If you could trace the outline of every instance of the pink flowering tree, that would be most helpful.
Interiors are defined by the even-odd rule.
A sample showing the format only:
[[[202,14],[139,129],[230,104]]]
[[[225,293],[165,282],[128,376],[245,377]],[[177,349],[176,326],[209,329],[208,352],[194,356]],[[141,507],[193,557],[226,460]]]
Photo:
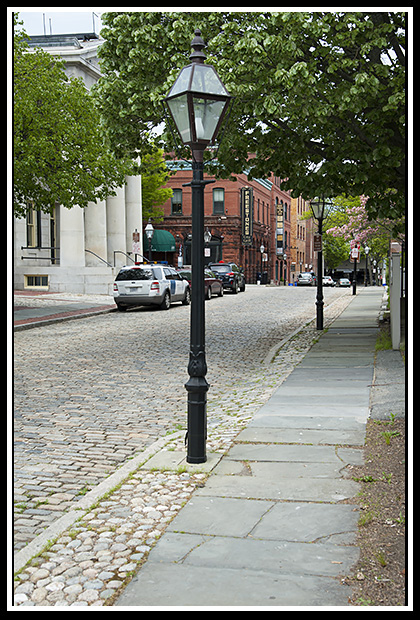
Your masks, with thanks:
[[[378,257],[386,256],[391,238],[396,239],[400,241],[404,241],[404,222],[402,217],[399,221],[383,218],[378,218],[374,220],[369,219],[367,211],[365,207],[368,197],[361,195],[359,199],[338,199],[344,209],[340,210],[341,216],[341,220],[340,224],[332,226],[326,230],[327,233],[335,237],[339,237],[349,242],[353,240],[359,242],[362,247],[367,245],[372,249],[372,253]],[[343,223],[343,214],[346,222]]]

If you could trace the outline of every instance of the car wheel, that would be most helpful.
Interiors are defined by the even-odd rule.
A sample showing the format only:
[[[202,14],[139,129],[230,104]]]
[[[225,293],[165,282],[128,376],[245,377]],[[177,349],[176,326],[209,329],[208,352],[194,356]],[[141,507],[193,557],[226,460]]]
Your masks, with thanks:
[[[240,291],[243,292],[245,291],[245,284],[244,282],[240,288]]]
[[[183,302],[181,302],[185,305],[190,305],[191,301],[191,293],[189,288],[187,288],[185,292],[185,296]]]
[[[127,307],[123,305],[118,303],[117,306],[118,311],[123,312],[125,312],[127,309]]]
[[[219,291],[218,296],[221,297],[224,295],[224,291],[223,286],[221,286]]]
[[[206,295],[206,299],[209,300],[211,299],[212,295],[212,293],[210,285],[209,285],[207,289]]]
[[[170,295],[168,291],[166,291],[162,302],[160,306],[160,309],[164,310],[168,310],[170,307],[171,303],[170,299]]]
[[[236,280],[232,289],[232,293],[237,294],[239,292],[239,288],[238,283]]]

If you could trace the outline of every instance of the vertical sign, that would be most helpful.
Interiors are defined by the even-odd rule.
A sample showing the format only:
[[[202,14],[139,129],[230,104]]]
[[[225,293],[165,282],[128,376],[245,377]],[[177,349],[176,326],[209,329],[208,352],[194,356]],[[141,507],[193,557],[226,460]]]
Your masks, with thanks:
[[[135,259],[136,261],[136,256],[137,254],[141,254],[140,239],[140,233],[139,233],[136,228],[135,232],[133,232],[132,237],[132,250],[135,255]]]
[[[253,227],[253,192],[252,188],[247,187],[243,187],[241,190],[241,207],[242,229],[242,241],[243,245],[252,245]]]
[[[283,242],[284,224],[283,215],[283,204],[281,201],[276,208],[276,255],[283,255],[284,251]]]

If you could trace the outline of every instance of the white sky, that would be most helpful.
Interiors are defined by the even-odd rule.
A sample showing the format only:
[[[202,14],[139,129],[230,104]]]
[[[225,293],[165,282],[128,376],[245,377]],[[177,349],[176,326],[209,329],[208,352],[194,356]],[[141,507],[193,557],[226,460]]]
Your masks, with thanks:
[[[32,7],[26,7],[32,9],[26,12],[24,8],[20,9],[16,8],[14,11],[19,13],[19,20],[24,22],[23,28],[29,35],[58,34],[68,34],[86,32],[94,32],[99,35],[101,27],[100,15],[104,12],[102,9],[83,7],[79,11],[77,6],[73,10],[68,7],[61,9],[57,7],[48,7],[54,9],[49,11],[44,8]]]
[[[57,34],[65,34],[85,32],[94,32],[99,34],[101,27],[100,17],[103,12],[110,11],[127,11],[137,10],[138,7],[47,7],[51,10],[46,10],[45,7],[8,7],[8,11],[18,12],[20,19],[24,21],[24,28],[28,35]],[[411,13],[412,7],[337,7],[334,11],[349,10],[361,10],[367,12],[374,9],[397,11],[406,11]],[[295,10],[295,7],[264,7],[264,10]],[[302,7],[298,10],[327,10],[332,7]],[[259,11],[262,7],[246,7],[246,11]],[[213,7],[213,10],[228,10],[232,7]],[[173,7],[161,7],[159,11],[173,10]],[[180,11],[184,10],[188,11],[192,7],[177,7]],[[237,10],[236,6],[231,10]],[[150,10],[153,7],[146,7]]]

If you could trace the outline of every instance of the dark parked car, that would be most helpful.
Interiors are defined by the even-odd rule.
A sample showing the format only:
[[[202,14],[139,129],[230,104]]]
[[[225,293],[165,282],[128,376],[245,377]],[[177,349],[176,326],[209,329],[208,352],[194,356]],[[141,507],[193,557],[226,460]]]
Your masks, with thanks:
[[[208,268],[205,268],[204,271],[205,293],[205,299],[211,299],[212,295],[215,294],[219,296],[223,296],[224,291],[222,282],[220,278]],[[188,281],[191,288],[191,284],[192,272],[190,266],[185,266],[177,270],[180,276],[184,279]]]
[[[224,289],[233,291],[231,293],[237,293],[240,291],[245,291],[245,277],[241,269],[234,263],[230,262],[226,263],[222,261],[218,263],[211,263],[207,266],[222,280]]]

